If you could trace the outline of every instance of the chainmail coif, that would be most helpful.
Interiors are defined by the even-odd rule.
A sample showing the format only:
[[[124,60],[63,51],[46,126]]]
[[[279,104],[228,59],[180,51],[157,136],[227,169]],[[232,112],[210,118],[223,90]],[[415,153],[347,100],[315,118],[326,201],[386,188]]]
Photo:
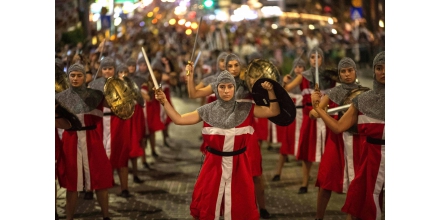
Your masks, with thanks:
[[[225,70],[219,74],[216,82],[212,84],[214,93],[216,94],[217,100],[215,101],[197,108],[197,110],[202,120],[212,126],[224,129],[228,129],[233,128],[241,124],[247,117],[250,112],[253,103],[247,102],[236,102],[235,93],[231,100],[227,101],[222,100],[219,95],[218,90],[218,85],[221,83],[232,83],[234,86],[234,91],[236,87],[235,79],[229,72]]]
[[[325,90],[331,88],[333,85],[333,81],[328,78],[324,76],[324,60],[323,51],[318,47],[314,47],[313,49],[309,51],[308,56],[309,62],[311,57],[316,51],[322,58],[322,62],[321,66],[318,67],[319,77],[319,87],[321,90]],[[310,88],[314,88],[315,82],[315,66],[311,66],[309,70],[304,71],[302,74],[304,78],[306,78],[309,82],[309,86]]]
[[[71,86],[67,89],[55,95],[56,100],[63,106],[64,106],[70,110],[75,114],[87,113],[96,108],[101,102],[104,96],[102,92],[97,90],[86,88],[85,82],[79,87],[75,87]],[[75,63],[69,67],[68,72],[70,75],[70,72],[75,71],[82,72],[85,76],[85,70],[83,66],[79,63]]]
[[[368,91],[361,94],[353,99],[353,103],[356,108],[366,116],[380,120],[385,120],[385,84],[379,83],[376,79],[374,74],[373,86],[373,90]],[[381,64],[385,64],[385,52],[383,51],[376,55],[373,61],[373,71],[375,66]]]
[[[345,57],[340,60],[340,61],[338,65],[338,72],[339,78],[341,82],[341,85],[335,87],[330,90],[328,94],[330,100],[334,102],[339,105],[342,105],[345,100],[345,98],[353,89],[357,89],[362,87],[361,85],[357,84],[356,85],[356,80],[355,80],[351,83],[343,83],[343,82],[339,73],[342,68],[347,68],[351,67],[354,68],[355,72],[355,79],[357,78],[357,71],[355,62],[350,58],[346,57]]]

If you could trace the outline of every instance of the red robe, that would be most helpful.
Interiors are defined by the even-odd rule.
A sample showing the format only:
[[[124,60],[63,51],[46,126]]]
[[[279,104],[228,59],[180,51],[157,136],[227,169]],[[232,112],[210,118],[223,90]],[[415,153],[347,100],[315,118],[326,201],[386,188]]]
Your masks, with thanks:
[[[107,155],[110,160],[113,169],[117,169],[125,167],[128,167],[129,154],[131,149],[131,120],[127,119],[127,120],[122,119],[113,114],[110,115],[103,115],[103,140],[104,146]],[[104,107],[104,113],[111,113],[111,109]]]
[[[304,77],[303,78],[300,87],[303,98],[303,119],[301,127],[299,143],[297,154],[297,159],[312,162],[320,162],[322,153],[325,146],[326,134],[326,128],[324,122],[319,118],[315,120],[309,118],[309,113],[313,108],[311,102],[311,95],[315,89],[309,87],[310,82]],[[321,90],[321,92],[325,94],[329,89],[327,90]]]
[[[91,130],[73,131],[65,130],[62,137],[63,145],[58,164],[58,177],[60,186],[70,191],[95,190],[111,188],[113,184],[113,176],[111,164],[107,156],[103,145],[102,126],[103,106],[102,108],[102,103],[95,109],[89,112],[82,114],[76,114],[82,123],[82,127],[96,125],[96,128]]]
[[[287,126],[282,126],[276,125],[276,134],[277,142],[281,142],[280,150],[280,154],[285,155],[292,155],[296,156],[295,152],[296,153],[298,149],[300,132],[303,116],[302,108],[303,104],[302,99],[302,95],[298,94],[289,93],[290,96],[295,104],[296,108],[296,116],[294,122]]]
[[[131,145],[129,155],[130,158],[134,158],[142,156],[144,154],[144,150],[142,146],[142,141],[145,134],[146,125],[145,122],[146,121],[143,113],[143,109],[146,108],[138,104],[135,105],[135,110],[133,116],[128,120],[131,120]]]
[[[153,96],[149,102],[145,102],[146,108],[145,107],[146,124],[148,132],[151,135],[158,131],[164,130],[165,126],[166,125],[162,122],[160,113],[161,111],[161,106],[160,102],[156,100]],[[141,89],[145,92],[148,92],[149,90],[148,86],[144,84]]]
[[[259,214],[255,198],[253,179],[247,153],[243,153],[233,156],[219,156],[206,151],[206,156],[195,185],[190,208],[192,217],[202,220],[209,219],[219,219],[220,215],[227,219],[238,219],[259,220]],[[202,131],[203,138],[207,145],[219,151],[227,152],[236,151],[245,147],[254,130],[252,126],[254,116],[252,106],[250,113],[243,123],[234,128],[228,129],[222,129],[213,127],[206,123],[204,123]]]
[[[326,138],[325,145],[319,166],[318,171],[317,180],[315,186],[328,190],[330,190],[338,193],[342,193],[344,184],[346,169],[345,165],[344,144],[342,134],[334,134],[331,130],[326,128]],[[334,108],[339,106],[330,100],[329,104],[329,108]],[[339,119],[337,113],[331,116],[337,120]]]
[[[385,145],[375,144],[369,143],[365,137],[362,146],[362,151],[360,159],[360,167],[348,189],[347,196],[344,206],[342,207],[342,211],[350,214],[356,217],[367,220],[374,219],[381,219],[381,212],[383,200],[382,191],[385,181]],[[363,136],[381,140],[385,140],[385,121],[371,118],[359,112],[358,119],[358,133]]]

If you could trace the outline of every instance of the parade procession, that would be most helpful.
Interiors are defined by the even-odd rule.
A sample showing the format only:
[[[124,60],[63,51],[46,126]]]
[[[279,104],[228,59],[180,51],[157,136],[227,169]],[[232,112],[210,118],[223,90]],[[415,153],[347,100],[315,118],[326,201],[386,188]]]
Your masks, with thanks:
[[[367,19],[354,19],[350,31],[333,33],[321,28],[311,29],[307,26],[288,33],[288,26],[274,28],[278,20],[264,19],[247,19],[230,22],[214,19],[208,13],[198,9],[186,12],[191,18],[179,25],[176,19],[160,23],[161,16],[167,16],[164,8],[144,5],[142,11],[119,25],[112,23],[107,29],[103,26],[91,31],[93,36],[81,41],[67,40],[64,34],[58,41],[55,58],[55,205],[56,219],[127,219],[257,220],[262,219],[314,219],[385,220],[385,60],[384,33],[369,31]],[[102,23],[105,13],[101,11]]]

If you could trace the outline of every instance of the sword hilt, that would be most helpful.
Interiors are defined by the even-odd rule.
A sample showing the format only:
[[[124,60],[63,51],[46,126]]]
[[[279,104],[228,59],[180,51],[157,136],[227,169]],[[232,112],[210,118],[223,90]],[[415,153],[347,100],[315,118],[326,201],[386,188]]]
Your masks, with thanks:
[[[190,70],[186,70],[186,75],[189,76],[190,74]],[[192,61],[188,61],[188,65],[191,65],[192,67],[193,63]]]

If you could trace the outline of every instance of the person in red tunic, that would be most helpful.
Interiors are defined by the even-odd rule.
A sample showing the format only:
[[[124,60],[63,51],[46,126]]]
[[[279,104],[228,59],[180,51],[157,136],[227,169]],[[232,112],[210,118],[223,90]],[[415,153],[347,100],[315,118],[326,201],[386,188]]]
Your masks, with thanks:
[[[345,203],[341,210],[349,214],[347,219],[362,219],[367,220],[374,219],[378,220],[381,219],[383,204],[383,198],[385,179],[385,52],[381,52],[373,59],[373,68],[374,72],[373,89],[363,93],[354,98],[348,110],[338,121],[330,116],[319,106],[321,95],[319,91],[313,92],[312,98],[313,106],[315,110],[323,120],[330,130],[336,133],[340,133],[349,129],[354,125],[356,126],[359,134],[366,137],[362,144],[362,150],[360,160],[360,166],[355,175],[355,176],[348,189],[347,196]]]
[[[297,194],[303,194],[308,192],[308,187],[310,176],[310,172],[313,162],[320,162],[326,138],[326,128],[321,118],[314,120],[309,117],[309,113],[313,108],[311,102],[311,95],[314,90],[315,84],[317,81],[315,74],[315,64],[318,64],[319,79],[319,83],[318,83],[321,93],[325,94],[336,85],[336,82],[327,77],[326,77],[323,65],[324,61],[323,52],[320,48],[316,47],[309,51],[308,57],[310,64],[310,69],[302,73],[302,80],[300,86],[301,92],[303,96],[303,119],[301,127],[298,150],[296,154],[298,160],[302,161],[302,184]],[[318,57],[316,57],[316,52],[318,53]]]
[[[132,167],[131,172],[133,176],[133,182],[137,183],[141,183],[145,182],[138,177],[137,160],[140,157],[144,155],[144,149],[142,146],[142,142],[145,132],[145,119],[143,113],[143,106],[144,101],[140,93],[139,88],[136,83],[130,75],[130,70],[128,66],[124,64],[120,64],[117,68],[117,73],[119,78],[127,81],[127,83],[132,83],[131,87],[136,91],[134,91],[136,99],[135,109],[133,115],[129,118],[131,126],[129,130],[130,138],[130,148],[129,155]],[[136,67],[136,61],[129,61],[134,63],[130,63]],[[134,74],[134,71],[131,72]]]
[[[251,169],[253,178],[255,193],[260,211],[260,215],[264,218],[270,218],[270,214],[267,210],[265,205],[264,186],[262,164],[262,157],[257,132],[256,132],[251,135],[247,144],[249,148],[246,152],[249,156],[249,160],[251,164]],[[243,63],[239,57],[235,54],[228,54],[225,59],[226,67],[227,71],[233,76],[236,82],[236,87],[235,94],[237,102],[253,102],[251,94],[244,81],[241,76],[243,72]],[[194,98],[205,97],[215,92],[213,82],[205,87],[199,89],[195,89],[194,84],[193,74],[191,73],[188,78],[188,90],[190,98]],[[265,128],[258,128],[256,117],[254,117],[253,127],[256,130]],[[202,152],[206,152],[207,143],[203,142],[201,148]]]
[[[126,120],[119,117],[112,112],[110,108],[104,107],[103,128],[103,139],[104,147],[112,165],[113,169],[117,171],[119,177],[121,190],[120,196],[125,197],[129,197],[131,196],[128,190],[128,165],[131,142],[130,126],[131,128],[130,120]],[[104,92],[104,86],[108,78],[113,77],[118,78],[118,74],[116,74],[116,65],[115,60],[109,57],[105,57],[101,62],[100,66],[102,71],[103,76],[89,83],[89,87]]]
[[[294,122],[287,126],[276,126],[277,132],[277,139],[281,144],[280,151],[280,155],[278,160],[274,177],[273,176],[272,181],[279,181],[281,176],[282,169],[289,155],[294,155],[295,157],[298,149],[300,133],[301,126],[303,117],[302,114],[303,103],[302,100],[303,98],[300,90],[299,85],[302,80],[302,73],[306,67],[306,63],[300,58],[298,58],[293,61],[293,71],[295,75],[294,77],[288,74],[283,79],[284,87],[295,104],[297,110],[295,120]]]
[[[328,129],[325,151],[322,156],[319,166],[316,184],[319,189],[317,200],[317,208],[316,219],[323,219],[325,214],[326,208],[331,196],[332,191],[339,193],[347,193],[348,185],[345,180],[346,179],[347,169],[346,163],[347,159],[345,153],[343,134],[335,134]],[[319,105],[322,109],[339,107],[350,97],[351,93],[360,89],[366,88],[356,83],[357,73],[355,62],[351,58],[345,57],[340,60],[338,67],[338,71],[341,84],[331,89],[328,94],[323,96]],[[319,116],[314,109],[310,113],[310,118],[319,118]],[[331,114],[331,116],[336,119],[340,118],[338,112]]]
[[[149,76],[148,83],[142,85],[141,92],[147,97],[146,107],[145,111],[148,134],[146,137],[150,144],[151,152],[154,158],[160,157],[159,156],[156,151],[156,141],[155,134],[157,131],[161,131],[165,129],[165,125],[162,121],[160,116],[161,106],[159,102],[154,98],[154,92],[153,88],[154,86],[153,81],[150,75]],[[160,82],[162,74],[159,69],[153,69],[153,74],[155,75],[157,82]]]
[[[109,219],[108,206],[109,198],[107,189],[113,186],[113,180],[112,167],[104,149],[102,133],[98,131],[102,128],[103,107],[108,106],[101,91],[92,89],[86,88],[85,83],[85,68],[80,64],[72,64],[68,70],[71,87],[57,94],[56,99],[60,104],[69,108],[80,120],[83,127],[72,130],[68,129],[63,132],[63,144],[58,163],[58,178],[61,187],[66,188],[66,219],[71,220],[74,214],[78,197],[78,192],[84,189],[89,190],[95,190],[102,214],[105,219]]]
[[[237,102],[235,94],[236,82],[233,76],[227,71],[223,71],[218,77],[216,82],[212,84],[217,100],[211,103],[203,105],[195,111],[181,115],[170,105],[162,91],[157,90],[155,97],[164,107],[166,112],[177,125],[189,125],[204,121],[202,131],[204,142],[206,142],[206,156],[195,185],[190,208],[193,219],[218,219],[221,215],[226,219],[259,219],[259,214],[256,202],[251,170],[248,156],[245,152],[248,141],[254,131],[252,125],[254,117],[274,117],[280,113],[278,102],[271,102],[270,107],[258,106],[250,102]],[[272,84],[266,81],[261,86],[268,91],[269,99],[276,99]],[[189,64],[186,69],[191,70]]]

